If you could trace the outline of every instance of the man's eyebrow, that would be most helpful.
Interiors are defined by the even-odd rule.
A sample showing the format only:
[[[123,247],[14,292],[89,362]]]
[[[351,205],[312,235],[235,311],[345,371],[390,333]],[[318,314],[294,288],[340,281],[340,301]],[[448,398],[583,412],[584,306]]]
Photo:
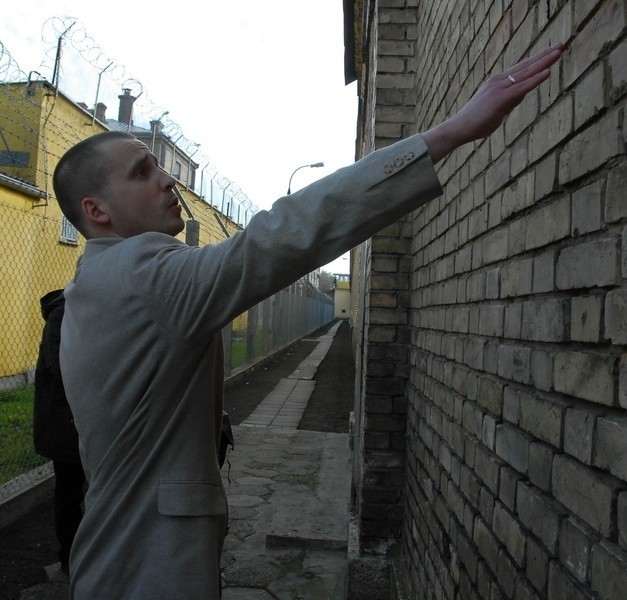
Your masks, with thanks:
[[[134,161],[131,165],[131,172],[143,166],[149,162],[153,162],[158,168],[158,160],[153,154],[149,152],[145,152]]]

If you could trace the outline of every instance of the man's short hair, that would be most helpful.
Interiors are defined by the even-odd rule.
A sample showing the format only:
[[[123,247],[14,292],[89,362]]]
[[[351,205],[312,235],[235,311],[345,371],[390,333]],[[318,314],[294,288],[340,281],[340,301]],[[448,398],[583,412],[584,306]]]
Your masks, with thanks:
[[[86,138],[69,149],[61,158],[54,171],[53,178],[53,186],[57,200],[64,215],[81,234],[86,235],[81,204],[84,197],[97,195],[107,189],[110,162],[101,151],[100,147],[103,143],[113,139],[136,139],[133,135],[125,132],[109,131]]]

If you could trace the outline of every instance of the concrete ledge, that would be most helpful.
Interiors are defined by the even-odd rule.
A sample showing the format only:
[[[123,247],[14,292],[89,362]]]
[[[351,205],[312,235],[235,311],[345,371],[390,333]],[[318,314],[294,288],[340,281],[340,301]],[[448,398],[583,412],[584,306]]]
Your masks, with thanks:
[[[0,487],[0,530],[10,525],[53,498],[55,478],[51,462],[32,470],[8,482]]]
[[[292,547],[309,549],[314,550],[332,550],[347,551],[347,540],[323,538],[314,538],[295,535],[286,535],[270,533],[266,535],[266,547]]]
[[[384,556],[362,555],[359,548],[358,526],[356,516],[352,513],[349,519],[349,533],[348,537],[349,543],[348,548],[345,597],[346,600],[385,600],[391,598],[390,588],[391,576],[391,570],[389,560]]]
[[[395,543],[392,546],[388,554],[391,568],[390,574],[391,574],[390,588],[391,588],[390,600],[409,600],[409,596],[407,592],[407,588],[406,581],[403,576],[400,563],[401,557],[401,549],[399,544]]]

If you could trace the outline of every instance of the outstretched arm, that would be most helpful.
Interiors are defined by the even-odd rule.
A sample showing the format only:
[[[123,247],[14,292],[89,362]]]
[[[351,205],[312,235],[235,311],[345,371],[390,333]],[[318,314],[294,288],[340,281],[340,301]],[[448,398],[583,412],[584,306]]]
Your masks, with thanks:
[[[549,77],[551,66],[562,56],[563,46],[561,42],[515,65],[501,74],[493,75],[486,82],[459,112],[439,125],[424,133],[423,137],[429,149],[432,161],[436,163],[458,147],[466,143],[489,136],[498,127],[509,112],[523,101],[526,95]]]

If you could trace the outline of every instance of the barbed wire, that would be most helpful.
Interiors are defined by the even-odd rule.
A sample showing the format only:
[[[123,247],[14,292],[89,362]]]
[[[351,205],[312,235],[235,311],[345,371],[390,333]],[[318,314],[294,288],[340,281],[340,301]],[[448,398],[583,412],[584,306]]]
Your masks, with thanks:
[[[0,81],[13,81],[26,80],[27,76],[21,69],[8,50],[0,39]]]
[[[151,99],[140,80],[131,75],[125,65],[108,54],[87,31],[79,19],[69,16],[52,16],[45,21],[40,35],[45,48],[41,63],[27,76],[0,41],[0,81],[6,82],[30,81],[34,74],[49,82],[65,94],[73,93],[72,84],[78,81],[84,84],[82,77],[72,77],[81,61],[97,80],[96,91],[93,104],[94,112],[104,86],[111,95],[128,92],[133,98],[133,114],[138,123],[145,123],[149,131],[151,121],[159,121],[160,133],[168,138],[189,157],[193,156],[201,171],[201,195],[203,194],[202,183],[206,174],[212,186],[217,174],[226,193],[248,213],[255,214],[259,210],[235,182],[219,173],[217,167],[199,144],[185,135],[181,126],[170,115],[170,111]],[[62,60],[65,52],[81,60]],[[67,81],[67,93],[62,82]],[[86,94],[82,88],[79,94]]]

